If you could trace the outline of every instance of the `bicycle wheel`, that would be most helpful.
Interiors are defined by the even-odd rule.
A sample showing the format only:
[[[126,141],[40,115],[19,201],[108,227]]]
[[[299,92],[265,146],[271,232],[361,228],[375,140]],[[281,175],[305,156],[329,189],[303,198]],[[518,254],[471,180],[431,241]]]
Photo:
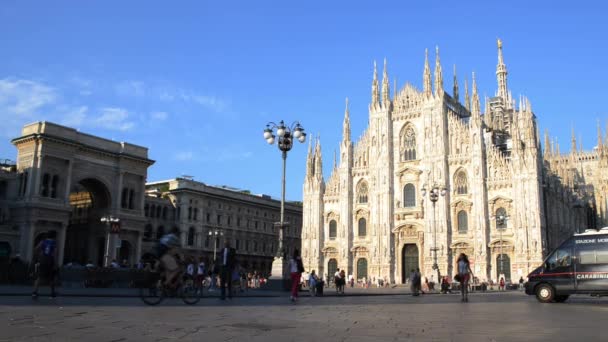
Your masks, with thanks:
[[[194,305],[200,301],[199,289],[195,284],[193,280],[189,279],[184,281],[180,288],[180,292],[182,299],[186,304],[190,305]]]
[[[140,287],[140,297],[145,304],[152,305],[157,305],[163,300],[164,296],[164,292],[162,286],[162,280],[157,280],[153,282],[148,286]]]

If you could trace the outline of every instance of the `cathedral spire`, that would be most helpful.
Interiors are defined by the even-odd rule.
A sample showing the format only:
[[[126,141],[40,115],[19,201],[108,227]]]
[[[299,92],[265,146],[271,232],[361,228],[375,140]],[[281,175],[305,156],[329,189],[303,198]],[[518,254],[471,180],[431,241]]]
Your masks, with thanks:
[[[311,138],[309,139],[308,150],[306,168],[306,177],[312,177],[314,174],[314,156],[313,152],[312,143],[313,138],[311,134]]]
[[[475,75],[474,71],[472,74],[472,105],[471,112],[473,116],[480,116],[480,102],[477,87]]]
[[[379,85],[378,81],[377,68],[376,61],[374,61],[374,70],[373,74],[372,91],[372,106],[376,106],[379,102]]]
[[[465,108],[470,111],[471,110],[470,97],[469,98],[468,83],[466,77],[465,79]]]
[[[334,151],[333,167],[333,170],[336,170],[338,166],[337,161],[337,153],[335,149]]]
[[[502,48],[502,41],[499,39],[497,39],[498,53],[498,63],[496,72],[498,85],[498,96],[503,98],[503,100],[508,101],[507,80],[507,69],[504,63]]]
[[[458,103],[459,99],[459,91],[457,78],[456,69],[456,65],[454,64],[453,68],[454,72],[453,89],[453,96],[454,98]]]
[[[549,133],[547,129],[545,129],[544,138],[544,155],[546,156],[550,156],[552,151],[551,142],[550,143]]]
[[[598,152],[602,152],[603,149],[602,134],[600,121],[598,118],[597,125],[597,148]]]
[[[322,161],[322,155],[321,148],[320,135],[318,135],[317,138],[315,153],[315,163],[314,167],[315,173],[316,178],[320,180],[321,179],[323,178]]]
[[[443,86],[443,82],[442,69],[440,60],[439,49],[437,45],[436,48],[436,59],[434,75],[435,77],[435,93],[438,97],[442,95],[444,91]]]
[[[573,154],[577,152],[577,147],[575,135],[574,126],[572,126],[571,131],[571,153]]]
[[[349,111],[349,100],[347,96],[346,101],[346,105],[343,124],[343,141],[348,142],[351,140],[350,122]]]
[[[387,69],[387,61],[385,57],[384,62],[383,78],[382,85],[382,104],[386,107],[388,107],[390,103],[390,90],[388,74]]]
[[[427,98],[432,96],[432,90],[431,75],[430,68],[428,60],[428,49],[425,49],[425,62],[423,78],[423,90],[424,94]]]

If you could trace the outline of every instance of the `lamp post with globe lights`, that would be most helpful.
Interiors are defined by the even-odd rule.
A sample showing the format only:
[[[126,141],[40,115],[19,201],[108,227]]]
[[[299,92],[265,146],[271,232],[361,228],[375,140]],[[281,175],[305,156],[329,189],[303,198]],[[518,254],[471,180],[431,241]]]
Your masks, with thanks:
[[[421,189],[422,195],[424,198],[428,193],[428,197],[432,203],[433,209],[432,226],[433,224],[433,247],[430,249],[433,253],[433,264],[432,269],[437,271],[437,280],[440,285],[441,283],[441,275],[440,270],[438,266],[437,259],[437,252],[439,249],[437,246],[436,220],[435,215],[435,209],[436,203],[440,196],[445,196],[447,190],[444,186],[440,188],[438,185],[435,185],[428,191],[426,183]]]
[[[277,124],[273,122],[269,122],[264,130],[264,138],[268,144],[272,145],[277,141],[277,146],[281,152],[283,161],[282,166],[282,188],[280,214],[280,221],[274,224],[279,227],[279,242],[276,254],[273,263],[272,270],[270,279],[281,280],[281,287],[286,277],[284,235],[284,230],[287,224],[284,219],[285,195],[286,171],[286,165],[287,153],[292,149],[295,138],[301,143],[306,142],[306,134],[303,127],[298,121],[294,122],[291,126],[287,125],[282,120]]]
[[[116,256],[116,241],[117,237],[120,232],[120,219],[110,215],[106,215],[102,217],[101,216],[100,221],[106,225],[106,232],[107,236],[106,243],[106,250],[105,254],[104,267],[109,267],[111,262]]]
[[[215,229],[213,230],[208,232],[208,235],[213,237],[214,251],[213,256],[213,260],[215,264],[217,253],[217,249],[219,236],[223,236],[224,235],[222,231],[217,229]]]

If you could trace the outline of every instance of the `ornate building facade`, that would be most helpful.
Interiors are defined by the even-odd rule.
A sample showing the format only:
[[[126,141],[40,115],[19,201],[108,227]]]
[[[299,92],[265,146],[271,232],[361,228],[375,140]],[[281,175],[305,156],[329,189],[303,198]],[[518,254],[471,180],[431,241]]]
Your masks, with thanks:
[[[309,148],[304,189],[302,248],[306,268],[319,270],[319,274],[332,275],[336,268],[345,269],[357,278],[386,277],[393,283],[405,283],[411,270],[419,267],[428,278],[436,280],[435,262],[442,275],[454,275],[457,256],[463,251],[469,256],[475,275],[482,280],[497,279],[501,276],[516,280],[541,263],[545,254],[571,234],[584,228],[607,224],[608,166],[608,147],[598,127],[598,147],[589,152],[580,151],[573,140],[573,153],[561,155],[558,148],[546,141],[544,154],[541,147],[536,118],[528,99],[520,97],[518,106],[507,85],[507,68],[503,60],[502,43],[498,41],[497,89],[495,97],[486,98],[484,113],[473,73],[471,94],[465,80],[463,100],[461,99],[455,69],[452,95],[444,91],[443,73],[437,48],[433,77],[426,53],[422,92],[409,83],[391,97],[386,60],[381,82],[374,64],[368,127],[355,143],[351,139],[348,99],[343,124],[343,137],[339,148],[340,162],[336,161],[327,182],[323,176],[320,141]],[[436,198],[431,198],[430,193],[434,188]]]
[[[37,122],[24,126],[20,137],[11,140],[17,149],[16,163],[0,160],[0,260],[17,256],[25,261],[32,260],[34,247],[47,231],[57,231],[59,265],[69,262],[104,264],[113,259],[133,264],[148,253],[153,253],[159,238],[175,227],[181,232],[182,254],[212,261],[214,250],[219,250],[227,238],[237,250],[237,258],[246,269],[269,273],[278,242],[278,233],[274,223],[279,220],[280,202],[265,195],[255,195],[229,188],[211,186],[185,178],[147,183],[147,170],[155,161],[148,159],[148,148],[127,143],[112,141],[49,122]],[[302,208],[301,204],[288,202],[286,206],[286,217],[291,224],[285,233],[286,245],[289,251],[300,246]],[[100,221],[103,216],[110,216],[120,220],[120,233],[112,234],[109,225]]]

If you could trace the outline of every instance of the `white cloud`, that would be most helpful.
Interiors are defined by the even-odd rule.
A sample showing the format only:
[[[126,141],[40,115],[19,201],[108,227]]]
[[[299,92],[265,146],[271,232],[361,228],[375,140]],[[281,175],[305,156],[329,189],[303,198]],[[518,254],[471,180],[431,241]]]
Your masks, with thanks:
[[[140,97],[146,95],[146,88],[147,88],[145,83],[141,81],[136,81],[130,80],[132,81],[125,81],[118,83],[115,87],[116,92],[120,95],[125,96],[133,96]]]
[[[61,124],[73,127],[80,127],[86,123],[88,108],[87,106],[80,106],[82,107],[75,108],[66,113],[61,121]]]
[[[151,113],[151,117],[156,120],[161,121],[167,120],[168,114],[167,112],[160,111],[156,111]]]
[[[175,160],[180,161],[189,161],[194,159],[194,155],[193,152],[189,151],[181,151],[183,152],[178,152],[174,157]]]
[[[134,122],[128,120],[129,116],[129,112],[124,108],[112,107],[101,108],[101,115],[93,120],[95,124],[107,129],[118,130],[124,131],[129,130],[135,126]]]
[[[57,97],[56,91],[52,88],[42,83],[30,80],[14,79],[6,78],[0,80],[0,107],[5,113],[23,116],[27,116],[32,114],[43,107],[55,102]]]

